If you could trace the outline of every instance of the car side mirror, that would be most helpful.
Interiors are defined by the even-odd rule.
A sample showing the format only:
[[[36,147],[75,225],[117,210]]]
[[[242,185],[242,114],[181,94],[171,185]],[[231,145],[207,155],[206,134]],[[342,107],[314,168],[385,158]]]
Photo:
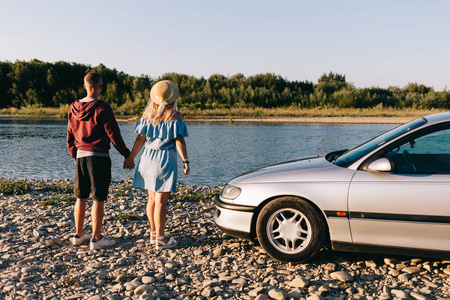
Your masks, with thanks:
[[[392,172],[392,165],[388,158],[379,158],[368,165],[367,169],[370,171],[385,172]]]

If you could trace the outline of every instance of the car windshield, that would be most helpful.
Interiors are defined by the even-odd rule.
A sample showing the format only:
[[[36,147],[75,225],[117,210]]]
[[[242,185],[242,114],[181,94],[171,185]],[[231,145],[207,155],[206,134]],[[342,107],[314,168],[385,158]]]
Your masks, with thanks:
[[[380,146],[401,135],[423,125],[428,121],[424,118],[420,118],[399,126],[376,137],[352,149],[345,152],[341,155],[335,159],[334,164],[342,167],[346,167],[362,157],[366,154]]]

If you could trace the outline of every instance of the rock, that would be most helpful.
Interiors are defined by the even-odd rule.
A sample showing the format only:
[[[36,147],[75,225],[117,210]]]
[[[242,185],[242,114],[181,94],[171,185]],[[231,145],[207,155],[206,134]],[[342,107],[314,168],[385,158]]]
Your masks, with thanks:
[[[415,299],[422,300],[426,300],[429,299],[425,296],[421,294],[415,292],[411,292],[410,295],[412,297]]]
[[[290,299],[300,299],[301,297],[301,292],[297,289],[293,290],[292,290],[287,293],[287,298]]]
[[[307,297],[306,300],[323,300],[324,298],[322,296],[316,295],[311,295]]]
[[[119,275],[118,275],[115,280],[117,282],[126,282],[127,278],[127,275],[123,274]]]
[[[338,271],[330,274],[331,278],[335,280],[338,280],[342,282],[350,282],[354,281],[354,279],[352,275],[345,271]]]
[[[22,282],[27,282],[31,281],[35,279],[35,276],[27,276],[23,277],[19,280]]]
[[[404,299],[408,299],[409,297],[404,291],[395,289],[390,292],[395,295],[397,298]]]
[[[143,276],[142,279],[141,279],[144,284],[154,283],[155,282],[155,278],[150,276]]]
[[[128,282],[124,284],[125,289],[128,291],[132,290],[134,291],[139,285],[140,287],[140,283],[135,281],[130,281],[132,282]]]
[[[176,285],[180,286],[181,285],[185,285],[189,282],[183,279],[177,278],[174,280],[176,281]]]
[[[251,297],[255,297],[261,294],[262,294],[265,289],[262,287],[258,287],[254,289],[249,292],[248,295]]]
[[[239,278],[232,280],[232,283],[236,284],[243,287],[247,285],[247,280],[243,278]]]
[[[367,261],[366,262],[365,261],[366,267],[375,268],[377,267],[377,264],[373,261]]]
[[[141,294],[139,298],[139,300],[153,300],[156,298],[151,294],[143,293],[145,294]]]
[[[413,274],[420,273],[422,270],[422,268],[416,267],[405,267],[407,268],[403,268],[401,271],[409,274]]]
[[[390,269],[392,270],[389,270],[388,274],[394,277],[395,277],[399,276],[400,272],[399,271],[395,269]]]
[[[302,288],[306,288],[304,287],[308,286],[309,282],[306,278],[301,276],[302,277],[296,277],[289,285],[293,287]]]
[[[109,295],[105,298],[108,300],[122,300],[123,298],[122,296],[118,295]]]
[[[388,265],[395,264],[397,262],[396,259],[389,258],[385,258],[384,261],[385,264]]]
[[[50,243],[54,245],[61,246],[63,244],[63,240],[60,238],[54,238],[50,240]]]
[[[84,298],[85,295],[83,294],[76,294],[69,296],[64,299],[71,300],[76,299],[80,299]]]
[[[237,242],[236,243],[232,243],[228,245],[228,248],[233,249],[239,248],[241,247],[241,243]]]
[[[211,298],[211,297],[215,296],[215,290],[210,287],[206,287],[201,293],[202,296],[207,298]]]
[[[217,248],[213,250],[213,254],[216,258],[218,256],[222,256],[224,253],[224,249],[222,248]]]
[[[146,292],[153,291],[156,289],[153,286],[145,284],[139,286],[134,290],[134,294],[136,295],[140,295]]]
[[[36,237],[40,237],[45,235],[45,232],[41,230],[34,229],[33,231],[33,235]]]
[[[411,278],[411,274],[407,273],[403,273],[404,274],[400,274],[398,277],[398,280],[404,282],[410,281],[408,280]]]
[[[286,298],[285,294],[280,290],[275,288],[273,288],[269,290],[268,295],[271,299],[282,300]]]
[[[194,251],[194,255],[198,256],[203,254],[203,250],[201,249],[197,249]]]

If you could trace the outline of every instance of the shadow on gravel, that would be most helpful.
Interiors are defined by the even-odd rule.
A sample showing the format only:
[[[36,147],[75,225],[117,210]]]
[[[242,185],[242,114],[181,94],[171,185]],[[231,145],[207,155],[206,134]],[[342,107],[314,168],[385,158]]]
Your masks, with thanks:
[[[409,261],[412,259],[421,259],[424,261],[443,261],[439,258],[434,258],[418,256],[416,257],[402,255],[380,254],[369,253],[355,252],[346,252],[334,251],[325,249],[315,258],[308,263],[315,264],[325,264],[331,262],[341,264],[345,263],[350,264],[368,261],[372,261],[376,263],[376,265],[384,265],[386,258],[397,261]]]

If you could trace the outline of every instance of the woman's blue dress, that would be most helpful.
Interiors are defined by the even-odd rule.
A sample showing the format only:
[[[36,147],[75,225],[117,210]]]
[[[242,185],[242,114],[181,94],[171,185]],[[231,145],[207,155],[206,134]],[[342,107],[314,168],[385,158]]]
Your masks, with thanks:
[[[186,137],[188,134],[186,124],[181,120],[161,121],[158,125],[153,125],[152,122],[145,118],[140,118],[137,123],[135,128],[135,132],[146,136],[143,153],[136,167],[132,187],[151,190],[155,192],[176,192],[177,176],[177,153],[175,139],[178,136]]]

